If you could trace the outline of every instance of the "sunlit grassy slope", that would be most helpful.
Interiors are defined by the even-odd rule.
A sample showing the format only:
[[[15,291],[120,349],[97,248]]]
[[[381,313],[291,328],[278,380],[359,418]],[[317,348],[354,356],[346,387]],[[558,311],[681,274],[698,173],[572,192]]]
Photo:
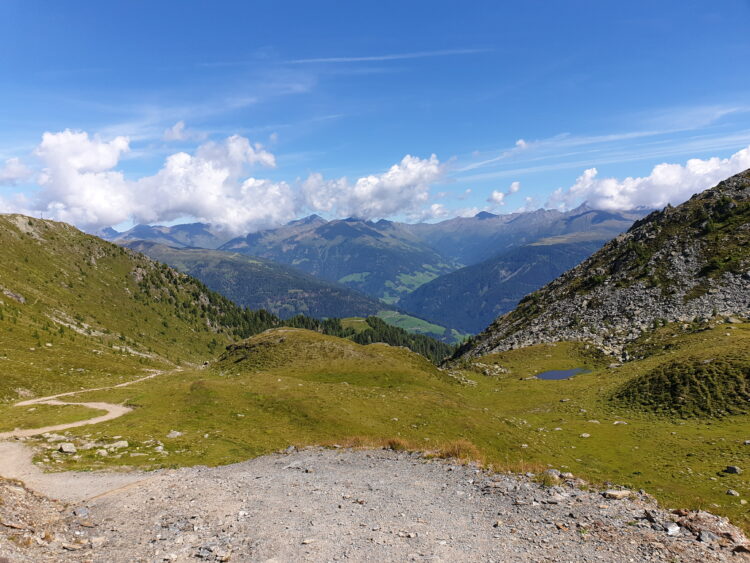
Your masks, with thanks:
[[[122,435],[132,446],[121,458],[100,458],[91,450],[52,466],[67,468],[92,468],[121,465],[147,467],[229,463],[294,445],[399,441],[417,449],[438,450],[461,438],[476,445],[485,462],[501,468],[522,469],[552,466],[575,473],[596,482],[609,481],[649,491],[669,506],[706,508],[727,515],[747,527],[750,521],[740,499],[750,495],[750,483],[746,476],[721,473],[728,464],[748,468],[750,423],[746,415],[683,418],[660,415],[623,405],[612,396],[631,380],[679,357],[715,359],[750,355],[750,324],[718,324],[712,328],[665,327],[638,344],[651,349],[652,357],[617,367],[580,343],[558,343],[507,352],[443,371],[405,349],[378,344],[362,346],[340,339],[298,329],[273,329],[229,349],[207,368],[165,375],[124,389],[76,395],[76,400],[102,400],[127,403],[135,412],[99,426],[72,430],[73,436],[88,436],[106,442]],[[531,378],[544,369],[584,367],[592,371],[561,382]],[[729,487],[741,492],[742,498],[725,495]],[[172,429],[182,433],[178,438],[166,438]],[[490,376],[497,365],[508,372]],[[167,454],[156,451],[162,443]]]
[[[123,382],[150,369],[168,369],[179,363],[202,362],[242,335],[257,332],[269,324],[265,314],[245,311],[192,279],[145,257],[83,233],[67,224],[40,220],[18,215],[0,215],[0,396],[0,402],[29,396]]]
[[[86,414],[76,407],[13,407],[10,402],[20,397],[108,385],[138,378],[150,370],[164,370],[164,374],[129,387],[77,394],[69,400],[125,403],[135,410],[117,420],[69,431],[73,442],[113,442],[120,436],[131,444],[126,450],[103,457],[93,447],[68,457],[40,452],[37,458],[52,468],[157,467],[235,462],[295,444],[395,443],[435,451],[463,439],[473,443],[487,464],[516,469],[556,466],[597,482],[610,481],[650,491],[670,506],[711,508],[748,527],[748,510],[740,501],[749,495],[750,419],[738,411],[736,401],[743,391],[742,366],[750,360],[750,325],[714,319],[711,324],[669,325],[653,331],[632,346],[631,357],[646,357],[617,367],[581,343],[536,346],[469,361],[442,370],[407,349],[382,344],[360,345],[351,341],[300,329],[275,328],[226,349],[237,337],[236,331],[252,318],[193,281],[155,263],[63,225],[16,216],[2,216],[0,248],[4,266],[0,275],[0,428],[29,427],[79,420]],[[710,393],[711,408],[661,408],[624,399],[648,377],[678,363],[685,366],[732,365],[732,393]],[[592,371],[565,381],[547,381],[531,378],[542,370],[581,367]],[[704,370],[689,369],[689,385],[712,385],[725,380],[701,376]],[[722,473],[727,464],[746,469],[740,476]],[[722,396],[732,399],[731,409],[721,407]],[[739,491],[741,498],[725,495],[728,488]],[[669,402],[680,395],[661,393]],[[648,379],[647,388],[664,389]],[[183,371],[171,370],[179,362]]]

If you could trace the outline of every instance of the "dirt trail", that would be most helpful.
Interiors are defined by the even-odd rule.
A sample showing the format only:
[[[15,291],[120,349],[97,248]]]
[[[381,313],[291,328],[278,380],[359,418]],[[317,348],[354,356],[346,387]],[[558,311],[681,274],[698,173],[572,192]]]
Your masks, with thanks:
[[[118,490],[129,485],[143,481],[156,475],[156,472],[147,475],[141,472],[118,473],[114,472],[73,472],[45,473],[32,462],[33,451],[21,442],[0,442],[0,476],[21,481],[34,491],[50,498],[62,501],[75,503],[98,497]]]
[[[23,481],[30,488],[48,497],[69,502],[78,502],[103,495],[148,478],[143,473],[135,472],[128,473],[86,472],[45,473],[32,462],[33,451],[21,442],[0,442],[0,476]],[[50,396],[26,400],[16,403],[15,407],[38,405],[77,405],[99,410],[105,410],[106,414],[80,421],[31,429],[16,430],[0,433],[0,440],[19,439],[83,426],[92,425],[115,419],[128,413],[133,409],[122,405],[100,402],[77,402],[59,401],[63,397],[68,397],[86,392],[99,391],[125,387],[154,378],[167,372],[158,371],[144,377],[115,385],[62,393]]]
[[[117,418],[133,410],[122,405],[99,402],[64,402],[57,399],[88,392],[100,391],[126,387],[162,375],[165,371],[158,371],[145,377],[115,385],[89,389],[60,393],[55,395],[27,400],[16,403],[12,406],[19,407],[37,405],[77,405],[99,410],[106,410],[107,414],[81,421],[32,429],[19,429],[0,433],[0,440],[34,436],[50,432],[55,432],[88,425],[96,424]]]

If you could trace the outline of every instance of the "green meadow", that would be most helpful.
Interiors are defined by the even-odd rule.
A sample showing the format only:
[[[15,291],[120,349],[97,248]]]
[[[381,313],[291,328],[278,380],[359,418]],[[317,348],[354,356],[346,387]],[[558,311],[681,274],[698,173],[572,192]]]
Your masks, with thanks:
[[[108,423],[68,431],[75,441],[109,443],[122,436],[131,446],[118,457],[99,457],[93,449],[79,452],[79,458],[63,457],[63,463],[54,462],[41,450],[36,459],[54,469],[151,468],[232,463],[295,445],[388,445],[441,453],[469,441],[475,458],[498,470],[535,471],[550,467],[572,472],[596,484],[609,482],[648,491],[669,507],[704,508],[727,516],[747,528],[750,524],[744,498],[750,495],[750,483],[744,475],[728,475],[722,471],[728,464],[748,468],[750,424],[743,413],[719,417],[668,417],[618,402],[614,396],[626,383],[682,356],[713,359],[750,352],[750,325],[718,325],[697,330],[668,326],[637,344],[651,353],[648,358],[610,367],[610,361],[578,342],[541,345],[490,356],[443,371],[409,350],[380,344],[366,346],[300,329],[273,329],[233,347],[204,368],[166,373],[148,381],[118,389],[77,394],[74,400],[125,403],[135,411]],[[584,367],[592,371],[566,380],[550,381],[533,378],[542,370]],[[0,424],[7,427],[15,409],[7,404],[0,411]],[[501,366],[505,372],[493,376],[493,366]],[[740,492],[740,497],[726,495],[728,488]],[[168,439],[170,431],[181,434]]]

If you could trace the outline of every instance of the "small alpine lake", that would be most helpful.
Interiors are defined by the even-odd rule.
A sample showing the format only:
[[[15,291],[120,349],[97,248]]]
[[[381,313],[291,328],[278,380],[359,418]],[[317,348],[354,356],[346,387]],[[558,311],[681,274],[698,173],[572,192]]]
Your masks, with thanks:
[[[573,369],[557,370],[553,370],[545,371],[540,373],[535,376],[537,379],[550,380],[561,380],[568,379],[576,375],[584,373],[590,373],[590,370],[583,368],[571,368]]]

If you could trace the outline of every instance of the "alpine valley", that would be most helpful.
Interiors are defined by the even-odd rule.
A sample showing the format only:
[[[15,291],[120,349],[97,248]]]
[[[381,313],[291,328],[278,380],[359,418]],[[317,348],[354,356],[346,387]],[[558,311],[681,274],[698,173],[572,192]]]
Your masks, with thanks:
[[[520,299],[584,259],[605,242],[625,230],[646,212],[614,213],[599,211],[583,206],[569,212],[547,210],[499,215],[485,212],[435,223],[406,224],[382,220],[375,222],[353,219],[326,221],[316,214],[279,228],[254,233],[219,244],[226,236],[204,224],[191,224],[162,227],[139,225],[122,234],[111,229],[101,233],[105,238],[137,250],[193,276],[238,303],[253,308],[264,308],[284,317],[305,313],[318,317],[352,317],[378,315],[397,326],[452,341],[480,331],[499,314],[511,310]],[[468,297],[473,301],[460,311],[448,305],[454,299]]]
[[[750,526],[743,499],[750,491],[744,472],[750,433],[750,253],[750,171],[734,176],[678,206],[651,213],[620,233],[633,217],[588,210],[477,217],[424,225],[313,218],[225,243],[225,251],[131,240],[121,247],[61,223],[10,214],[0,217],[0,254],[6,267],[0,272],[1,438],[21,438],[38,468],[70,472],[85,490],[108,490],[106,500],[82,501],[75,488],[57,489],[56,480],[33,474],[14,444],[0,442],[0,472],[72,502],[84,502],[96,519],[121,506],[118,494],[96,477],[105,469],[122,471],[121,485],[164,468],[227,465],[277,451],[296,452],[314,446],[420,451],[414,459],[447,458],[498,470],[521,472],[541,481],[539,493],[564,504],[570,489],[608,487],[609,499],[637,496],[621,505],[628,515],[646,498],[631,492],[644,488],[663,504],[681,507],[689,550],[704,549],[695,538],[719,537],[721,521],[696,510],[707,508],[746,528]],[[363,273],[348,285],[394,291],[431,319],[458,300],[491,311],[511,310],[458,349],[423,335],[413,335],[372,315],[380,303],[336,282],[326,282],[251,253],[275,256],[337,279]],[[81,531],[79,544],[116,558],[129,523],[100,537]],[[368,257],[400,257],[390,275],[402,285],[385,285],[386,276],[364,276]],[[201,549],[192,539],[161,533],[179,559]],[[746,548],[743,533],[735,529],[715,545],[717,556]],[[317,319],[290,311],[324,312],[334,302],[363,316]],[[672,516],[650,507],[644,528],[670,530]],[[422,278],[447,271],[414,291],[400,272],[421,272]],[[483,316],[462,310],[450,323],[474,329]],[[575,510],[588,522],[597,501],[581,498]],[[326,453],[302,453],[291,469],[325,459]],[[239,536],[231,533],[210,549],[238,549]],[[494,243],[495,256],[468,242],[479,235]],[[55,542],[41,541],[38,553],[55,559]],[[547,380],[549,369],[579,374],[564,380]],[[136,549],[150,557],[162,552],[148,541]],[[140,489],[133,490],[129,507],[141,511]],[[72,535],[73,524],[56,524],[59,535]],[[183,271],[195,274],[226,295],[220,295]],[[443,255],[426,244],[441,236]],[[570,269],[540,289],[533,289],[566,267]],[[28,512],[9,504],[0,507],[28,517]],[[606,541],[597,530],[592,539],[600,548]],[[244,473],[231,464],[227,480]],[[204,469],[180,477],[196,480]],[[480,262],[458,269],[459,260]],[[255,307],[268,306],[282,317]],[[607,232],[615,238],[601,246]]]

